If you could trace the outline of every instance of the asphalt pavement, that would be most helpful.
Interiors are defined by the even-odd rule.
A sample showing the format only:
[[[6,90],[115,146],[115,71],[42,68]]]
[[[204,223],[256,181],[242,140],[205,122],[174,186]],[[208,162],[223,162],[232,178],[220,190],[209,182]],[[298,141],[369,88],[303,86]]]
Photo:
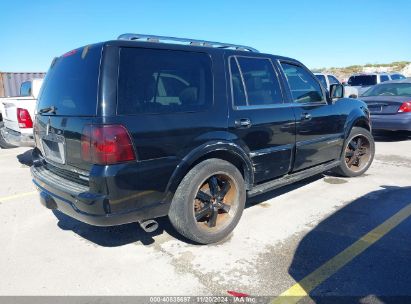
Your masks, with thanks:
[[[280,295],[302,302],[320,302],[330,298],[351,300],[355,302],[391,302],[394,296],[411,296],[411,140],[404,138],[379,137],[376,144],[376,159],[365,176],[349,179],[327,174],[316,176],[309,179],[248,200],[247,207],[239,224],[232,235],[223,243],[205,246],[191,244],[179,236],[165,218],[159,219],[160,227],[155,233],[147,234],[136,224],[105,228],[86,225],[57,212],[53,212],[41,206],[30,177],[31,150],[27,148],[0,150],[0,271],[1,275],[0,295],[188,295],[213,295],[230,296],[228,290],[252,295],[276,297]]]

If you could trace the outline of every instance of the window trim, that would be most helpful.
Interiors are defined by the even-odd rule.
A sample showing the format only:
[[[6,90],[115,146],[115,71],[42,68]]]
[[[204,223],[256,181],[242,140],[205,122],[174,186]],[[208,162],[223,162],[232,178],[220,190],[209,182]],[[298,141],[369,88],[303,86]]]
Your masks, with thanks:
[[[232,109],[237,110],[250,110],[267,109],[284,107],[284,105],[290,106],[288,102],[287,104],[284,94],[283,88],[281,83],[280,76],[271,58],[267,57],[250,56],[242,55],[231,55],[227,57],[229,74],[230,83],[231,101]],[[280,89],[280,92],[282,100],[282,104],[255,105],[249,105],[248,98],[248,94],[244,79],[242,70],[237,58],[239,57],[255,59],[268,60],[272,67],[274,73],[277,78],[278,85]],[[230,65],[231,58],[234,58],[240,73],[241,78],[246,98],[246,104],[248,105],[242,106],[236,106],[234,102],[234,95],[232,78],[231,63]]]
[[[214,78],[215,69],[213,57],[210,53],[203,51],[198,51],[184,50],[169,48],[138,47],[129,46],[123,46],[118,48],[118,66],[116,84],[116,97],[115,116],[130,116],[153,115],[174,115],[200,113],[207,112],[211,110],[215,105],[215,76]],[[206,55],[209,59],[210,63],[209,68],[210,68],[211,84],[211,99],[207,106],[202,108],[198,110],[191,110],[171,112],[153,112],[131,113],[119,113],[118,111],[119,99],[118,95],[119,87],[120,71],[121,57],[121,49],[134,49],[155,50],[167,52],[172,51],[182,52],[196,54],[201,54]]]
[[[277,59],[278,63],[284,76],[285,81],[289,91],[291,99],[291,104],[299,106],[313,106],[324,105],[328,105],[326,94],[322,85],[312,72],[306,67],[303,65],[299,63],[289,60]],[[292,65],[303,68],[306,71],[314,76],[313,79],[319,84],[322,94],[322,101],[312,102],[299,103],[294,101],[294,99],[292,95],[292,91],[287,77],[285,72],[282,66],[282,62],[287,64]]]
[[[329,83],[328,75],[324,74],[314,74],[315,77],[324,88],[324,85],[320,79],[319,80],[317,76],[323,77],[325,82],[325,88],[328,89],[327,86],[328,88],[328,84],[326,83]],[[295,103],[293,100],[292,103]],[[288,84],[288,79],[287,82]]]
[[[330,85],[333,84],[341,84],[341,83],[334,75],[328,74],[327,73],[327,77],[329,81]],[[335,83],[331,83],[330,78],[331,78],[335,79],[333,80],[338,82]]]

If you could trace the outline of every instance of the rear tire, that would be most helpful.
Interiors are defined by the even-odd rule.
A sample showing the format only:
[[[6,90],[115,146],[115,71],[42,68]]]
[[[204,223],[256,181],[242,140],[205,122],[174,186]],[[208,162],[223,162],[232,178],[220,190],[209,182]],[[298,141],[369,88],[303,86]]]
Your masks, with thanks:
[[[351,131],[349,136],[345,142],[343,147],[343,151],[341,157],[341,164],[333,170],[338,174],[345,177],[356,177],[361,175],[366,172],[372,163],[375,153],[375,144],[374,139],[370,132],[364,128],[358,127],[353,127]]]
[[[4,123],[2,120],[0,123],[0,148],[5,149],[13,148],[17,147],[13,145],[7,143],[3,137],[2,133],[1,132],[1,131],[4,127]]]
[[[203,244],[208,244],[218,242],[226,238],[237,225],[241,217],[244,207],[246,199],[246,192],[243,177],[237,168],[229,162],[219,159],[214,158],[203,161],[191,169],[183,179],[176,191],[169,210],[169,219],[176,230],[182,235],[195,242]]]

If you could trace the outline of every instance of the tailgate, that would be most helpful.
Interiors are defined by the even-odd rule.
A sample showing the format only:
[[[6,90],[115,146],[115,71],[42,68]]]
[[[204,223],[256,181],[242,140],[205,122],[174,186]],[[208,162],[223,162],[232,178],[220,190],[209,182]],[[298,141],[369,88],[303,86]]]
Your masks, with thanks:
[[[81,146],[81,140],[84,128],[92,123],[97,113],[99,71],[102,49],[102,45],[93,45],[71,51],[56,59],[51,66],[43,84],[42,92],[39,98],[34,132],[36,144],[52,169],[60,175],[64,173],[66,178],[79,172],[86,175],[92,164],[82,159]]]
[[[76,168],[82,170],[88,171],[91,166],[89,163],[83,161],[81,153],[81,141],[84,125],[92,124],[93,120],[91,117],[50,116],[42,115],[37,115],[35,124],[36,126],[35,137],[36,145],[40,150],[43,156],[50,164],[54,166],[53,169],[66,169],[74,172]]]

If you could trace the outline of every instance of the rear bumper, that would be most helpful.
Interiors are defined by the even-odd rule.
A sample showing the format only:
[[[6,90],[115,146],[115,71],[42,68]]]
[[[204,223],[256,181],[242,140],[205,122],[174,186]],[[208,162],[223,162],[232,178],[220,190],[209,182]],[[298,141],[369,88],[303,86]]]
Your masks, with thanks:
[[[11,145],[27,147],[34,147],[35,143],[34,142],[34,138],[32,133],[28,134],[26,134],[12,130],[8,128],[5,127],[1,129],[2,136],[7,143]]]
[[[373,130],[399,131],[411,131],[411,113],[398,113],[400,114],[384,115],[371,115],[371,122]]]
[[[89,187],[67,180],[52,173],[41,166],[34,164],[31,168],[33,181],[40,194],[40,202],[49,209],[57,210],[75,219],[88,224],[98,226],[111,226],[118,225],[140,221],[166,215],[168,212],[169,205],[158,201],[151,201],[151,204],[141,204],[141,208],[118,210],[112,213],[112,208],[113,200],[110,199],[110,195],[99,194],[92,191]]]

